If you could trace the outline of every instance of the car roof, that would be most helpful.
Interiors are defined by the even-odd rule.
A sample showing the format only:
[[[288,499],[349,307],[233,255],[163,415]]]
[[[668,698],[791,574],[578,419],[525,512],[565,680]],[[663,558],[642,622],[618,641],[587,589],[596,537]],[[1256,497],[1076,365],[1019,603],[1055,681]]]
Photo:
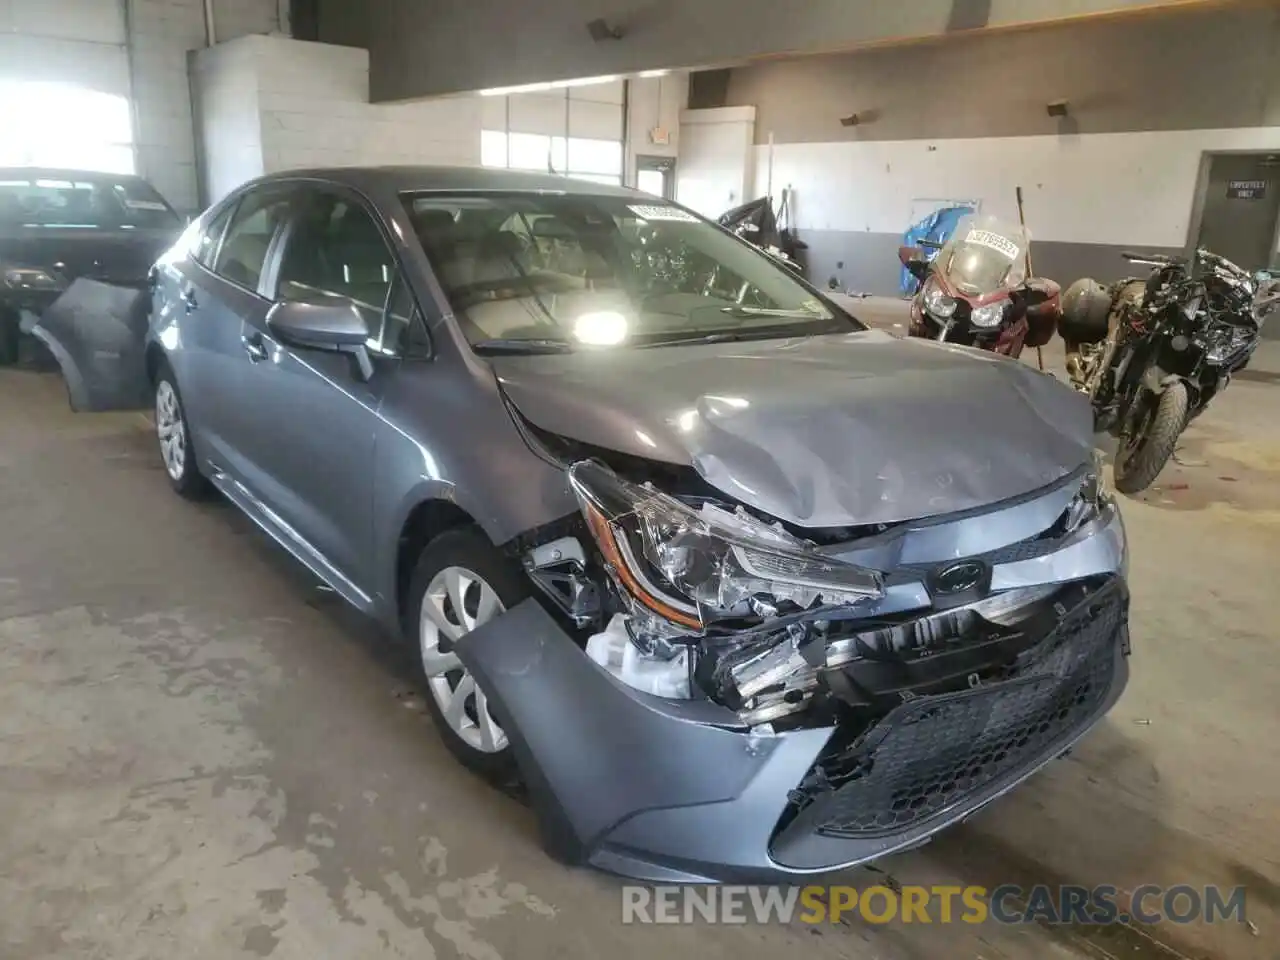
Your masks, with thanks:
[[[629,189],[556,175],[476,167],[446,166],[379,166],[375,167],[341,167],[292,170],[269,174],[255,182],[260,183],[301,178],[324,180],[357,188],[401,193],[421,191],[485,191],[548,192],[587,196],[612,196],[630,198],[649,196]]]
[[[111,172],[35,166],[14,166],[10,167],[0,167],[0,180],[21,178],[28,179],[69,180],[83,180],[117,183],[124,181],[136,181],[145,182],[143,178],[135,174],[124,174]]]

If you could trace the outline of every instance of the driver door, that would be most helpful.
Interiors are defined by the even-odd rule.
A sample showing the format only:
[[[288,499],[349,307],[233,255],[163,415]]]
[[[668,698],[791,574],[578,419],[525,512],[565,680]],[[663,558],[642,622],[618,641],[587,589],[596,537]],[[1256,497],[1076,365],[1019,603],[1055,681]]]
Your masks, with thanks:
[[[397,262],[376,215],[360,199],[337,188],[299,187],[270,286],[275,302],[347,298],[369,322],[373,376],[364,380],[352,355],[285,345],[272,336],[263,318],[246,320],[243,335],[252,359],[247,393],[253,420],[246,434],[252,492],[270,512],[277,531],[358,607],[369,603],[374,449],[382,394],[399,366],[394,349],[384,343],[381,334],[393,289],[399,289]]]

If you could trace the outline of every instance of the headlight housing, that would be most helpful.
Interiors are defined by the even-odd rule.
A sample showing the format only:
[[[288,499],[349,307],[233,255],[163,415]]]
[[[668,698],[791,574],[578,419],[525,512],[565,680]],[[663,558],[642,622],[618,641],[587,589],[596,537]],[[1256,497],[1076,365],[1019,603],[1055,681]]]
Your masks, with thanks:
[[[642,619],[641,632],[668,638],[700,634],[715,620],[757,617],[790,604],[799,610],[825,604],[850,604],[883,596],[883,579],[878,572],[831,559],[803,541],[739,511],[732,513],[709,505],[698,511],[649,487],[626,482],[598,463],[583,460],[570,468],[569,479],[590,530],[620,595]]]
[[[29,266],[6,266],[0,269],[0,278],[3,278],[5,287],[19,291],[59,291],[64,285],[60,277],[48,270],[43,270]]]
[[[38,268],[16,267],[5,266],[0,269],[0,279],[5,287],[15,290],[38,291],[61,290],[66,283],[56,274],[50,271]]]
[[[939,319],[948,319],[953,316],[957,308],[956,300],[945,293],[940,286],[934,279],[930,278],[927,282],[924,295],[924,303],[927,311],[933,316]]]
[[[970,315],[970,321],[975,327],[984,328],[992,328],[998,326],[1004,317],[1007,301],[1002,300],[998,302],[973,309]]]

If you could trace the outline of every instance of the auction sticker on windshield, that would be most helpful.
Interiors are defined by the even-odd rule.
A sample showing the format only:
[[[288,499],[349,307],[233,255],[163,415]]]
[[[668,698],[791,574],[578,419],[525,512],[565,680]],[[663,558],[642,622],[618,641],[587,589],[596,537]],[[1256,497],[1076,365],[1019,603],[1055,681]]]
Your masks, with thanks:
[[[991,231],[978,229],[970,231],[966,237],[966,243],[972,243],[984,246],[996,251],[1011,260],[1017,259],[1021,250],[1016,243],[1001,235]]]
[[[648,221],[663,221],[698,222],[696,217],[676,207],[657,205],[632,205],[627,208],[641,219]]]

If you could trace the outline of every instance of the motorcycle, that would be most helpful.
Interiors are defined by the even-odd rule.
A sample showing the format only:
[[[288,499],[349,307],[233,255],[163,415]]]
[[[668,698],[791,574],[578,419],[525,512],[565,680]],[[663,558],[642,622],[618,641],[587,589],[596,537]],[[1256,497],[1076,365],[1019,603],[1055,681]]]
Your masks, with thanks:
[[[1112,433],[1120,442],[1114,465],[1116,489],[1132,495],[1150,486],[1171,457],[1180,434],[1228,384],[1232,375],[1245,368],[1257,346],[1263,320],[1280,302],[1276,289],[1228,260],[1205,249],[1197,249],[1192,263],[1181,257],[1123,252],[1126,261],[1154,268],[1146,279],[1128,278],[1106,287],[1088,278],[1075,282],[1065,295],[1060,330],[1066,346],[1068,376],[1073,386],[1091,397],[1097,430]]]
[[[900,261],[921,283],[912,301],[909,333],[913,336],[976,347],[1016,358],[1024,347],[1042,347],[1053,337],[1060,314],[1060,286],[1049,279],[1028,277],[1029,234],[1025,228],[989,217],[964,217],[949,240],[940,246],[926,242],[919,247],[904,246],[899,249]],[[929,259],[924,248],[938,248],[937,255]]]

